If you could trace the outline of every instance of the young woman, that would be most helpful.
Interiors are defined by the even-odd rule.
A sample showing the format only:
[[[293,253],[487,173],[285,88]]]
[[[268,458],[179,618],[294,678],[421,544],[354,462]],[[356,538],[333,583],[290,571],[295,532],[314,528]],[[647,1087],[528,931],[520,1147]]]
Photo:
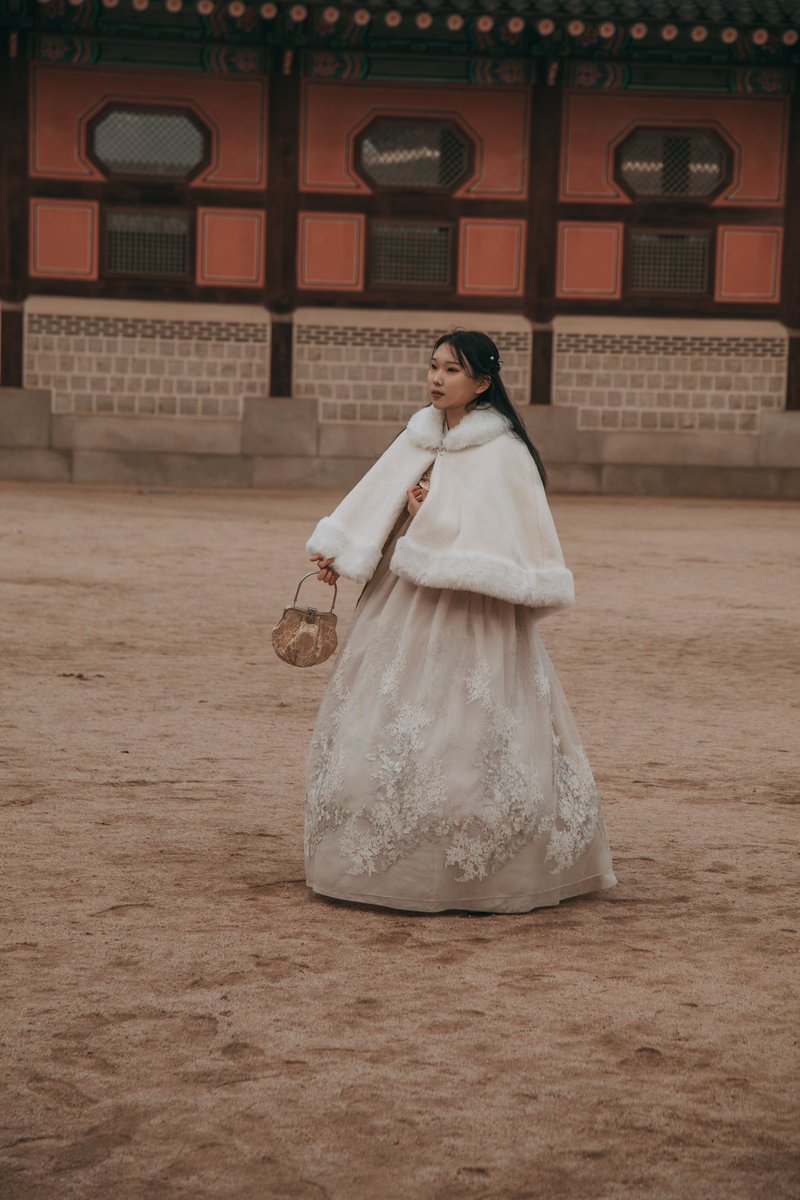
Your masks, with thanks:
[[[545,471],[500,378],[501,362],[494,341],[480,332],[458,331],[437,339],[426,378],[432,404],[420,410],[331,515],[320,520],[306,546],[322,581],[333,585],[340,575],[365,584],[318,712],[306,767],[306,881],[314,891],[331,897],[421,912],[454,909],[489,912],[522,912],[616,884],[600,800],[589,764],[553,666],[539,638],[538,623],[543,614],[574,602],[573,580],[563,558],[544,492]]]

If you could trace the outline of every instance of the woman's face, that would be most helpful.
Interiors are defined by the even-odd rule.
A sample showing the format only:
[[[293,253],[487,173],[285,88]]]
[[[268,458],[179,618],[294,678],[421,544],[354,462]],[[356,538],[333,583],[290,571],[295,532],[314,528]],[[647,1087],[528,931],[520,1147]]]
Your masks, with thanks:
[[[434,407],[440,411],[453,410],[460,410],[462,415],[466,410],[466,406],[479,394],[487,389],[490,383],[489,379],[479,382],[465,372],[459,363],[451,346],[444,342],[434,353],[427,374],[427,385]]]

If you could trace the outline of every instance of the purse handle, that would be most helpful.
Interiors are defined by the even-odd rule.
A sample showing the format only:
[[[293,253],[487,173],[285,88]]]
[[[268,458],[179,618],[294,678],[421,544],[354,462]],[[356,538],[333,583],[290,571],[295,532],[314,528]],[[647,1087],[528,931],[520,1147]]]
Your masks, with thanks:
[[[311,576],[319,574],[317,570],[313,570],[302,577],[298,584],[294,599],[294,602],[296,602],[299,594],[300,588],[303,582]],[[323,610],[326,611],[333,612],[337,593],[337,584],[334,582],[334,591],[331,606],[329,610]]]

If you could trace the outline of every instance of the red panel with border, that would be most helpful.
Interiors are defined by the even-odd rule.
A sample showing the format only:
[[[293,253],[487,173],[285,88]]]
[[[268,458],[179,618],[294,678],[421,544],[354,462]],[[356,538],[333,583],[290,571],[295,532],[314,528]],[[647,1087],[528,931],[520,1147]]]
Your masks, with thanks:
[[[781,227],[721,226],[718,231],[717,262],[715,299],[720,302],[753,302],[774,303],[780,301],[781,262],[783,231]]]
[[[561,222],[558,227],[557,296],[563,298],[616,299],[621,295],[622,275],[623,224],[619,223]]]
[[[199,208],[197,214],[197,284],[208,286],[259,287],[264,283],[265,214],[258,210],[246,210]]]
[[[191,187],[263,188],[266,183],[266,90],[262,80],[221,79],[176,71],[168,74],[76,70],[36,65],[31,73],[31,116],[30,173],[33,177],[103,181],[105,177],[86,155],[86,129],[88,122],[110,103],[162,106],[176,105],[191,109],[212,132],[212,160]]]
[[[38,278],[58,278],[89,281],[98,279],[99,243],[99,206],[98,202],[32,198],[30,205],[30,276]]]
[[[499,221],[488,219],[464,219],[460,221],[459,293],[471,295],[518,296],[523,294],[524,282],[526,222],[513,220]]]
[[[301,213],[299,217],[298,262],[298,287],[303,289],[361,291],[364,285],[365,218],[362,214]]]
[[[355,170],[355,138],[377,116],[441,117],[458,123],[476,145],[473,175],[453,195],[466,197],[520,199],[527,198],[528,126],[529,97],[526,88],[479,89],[428,85],[416,88],[379,86],[365,83],[350,85],[306,82],[302,92],[300,186],[303,191],[369,194],[371,189]]]
[[[613,178],[615,149],[637,126],[711,127],[721,134],[733,151],[732,181],[712,203],[717,206],[734,205],[781,205],[785,198],[789,101],[785,97],[749,99],[713,97],[668,97],[637,94],[607,95],[568,92],[565,98],[560,193],[562,201],[598,202],[628,204],[633,203]]]

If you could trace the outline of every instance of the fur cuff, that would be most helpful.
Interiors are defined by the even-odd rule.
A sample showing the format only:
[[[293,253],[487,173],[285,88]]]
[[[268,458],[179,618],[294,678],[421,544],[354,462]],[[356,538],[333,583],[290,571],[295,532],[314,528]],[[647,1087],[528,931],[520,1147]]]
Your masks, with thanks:
[[[397,542],[389,567],[402,578],[419,585],[479,592],[496,598],[533,607],[561,608],[573,605],[575,600],[573,575],[566,567],[551,567],[527,570],[508,559],[483,554],[454,551],[437,554],[410,544],[407,537],[401,537]]]
[[[355,582],[365,582],[373,575],[381,556],[382,548],[370,545],[353,538],[336,525],[328,516],[319,521],[306,545],[309,555],[320,554],[325,558],[334,558],[334,568],[338,573]]]

